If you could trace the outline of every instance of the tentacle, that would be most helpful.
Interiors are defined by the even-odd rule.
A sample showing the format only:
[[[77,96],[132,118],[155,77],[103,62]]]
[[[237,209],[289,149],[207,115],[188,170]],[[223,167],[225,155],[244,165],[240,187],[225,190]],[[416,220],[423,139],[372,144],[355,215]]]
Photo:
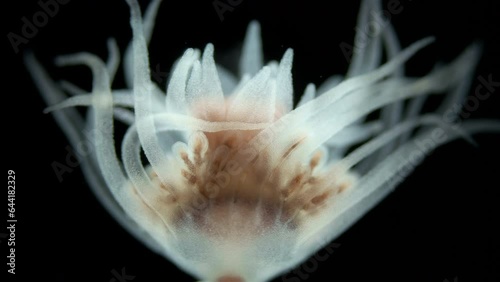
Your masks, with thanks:
[[[154,234],[158,235],[163,240],[162,236],[176,236],[174,230],[163,216],[163,213],[159,212],[156,207],[164,206],[164,204],[159,203],[169,195],[163,195],[161,190],[154,186],[142,163],[140,153],[141,147],[140,142],[135,125],[130,126],[125,135],[122,145],[122,157],[124,164],[125,170],[133,186],[138,192],[141,198],[147,205],[150,210],[151,208],[152,213],[148,214],[144,212],[144,207],[139,203],[133,208],[137,209],[131,213],[139,217],[138,221],[150,230],[155,230]],[[163,226],[158,226],[157,218],[160,220]]]
[[[83,155],[77,154],[84,175],[96,197],[106,209],[127,231],[152,250],[161,254],[162,247],[147,233],[140,229],[136,223],[126,215],[122,207],[110,192],[101,174],[99,167],[92,160],[90,155]],[[67,97],[64,94],[51,79],[32,53],[26,53],[25,58],[25,64],[38,87],[46,103],[50,105],[58,103],[62,101]],[[88,137],[78,129],[85,128],[84,121],[75,109],[67,108],[63,110],[52,112],[54,118],[65,134],[74,149],[83,142],[87,142]]]
[[[134,75],[133,92],[134,92],[136,125],[143,149],[153,169],[161,181],[172,194],[176,195],[176,188],[169,185],[169,165],[168,161],[165,157],[165,152],[162,148],[157,136],[157,132],[154,121],[151,117],[154,113],[152,106],[153,100],[154,86],[150,79],[150,73],[147,46],[147,40],[145,37],[141,14],[137,1],[133,0],[126,0],[130,7],[131,15],[131,24],[133,32]]]
[[[378,133],[382,131],[383,127],[381,121],[373,121],[362,124],[354,124],[347,127],[340,131],[324,143],[328,146],[339,147],[348,147],[360,142],[364,141]]]
[[[95,113],[95,124],[96,134],[94,134],[97,160],[103,176],[110,190],[120,204],[125,208],[127,207],[127,200],[124,196],[123,189],[127,180],[122,170],[121,165],[116,154],[113,136],[113,104],[109,76],[105,65],[100,59],[93,55],[86,53],[79,53],[79,54],[64,56],[57,58],[56,63],[63,66],[68,65],[85,64],[91,68],[94,78],[92,94],[93,106]]]
[[[47,107],[44,111],[46,113],[70,107],[81,106],[90,106],[94,104],[94,96],[86,94],[78,95],[70,97],[63,101],[59,103],[52,106]],[[130,91],[125,91],[115,90],[112,95],[113,97],[113,106],[128,107],[133,108],[134,104],[133,101],[133,97]]]
[[[253,76],[262,68],[263,64],[263,55],[259,23],[256,21],[252,21],[249,25],[247,31],[246,36],[243,43],[242,53],[240,58],[239,67],[239,72],[240,76],[248,75]]]
[[[186,89],[186,101],[193,115],[204,118],[208,120],[214,118],[213,115],[216,114],[222,119],[225,115],[225,107],[221,107],[224,103],[224,96],[214,60],[214,48],[212,44],[207,44],[202,56],[201,62],[195,60]]]
[[[106,68],[109,75],[110,81],[113,81],[119,65],[120,60],[120,56],[119,49],[117,45],[116,41],[114,38],[110,38],[107,42],[108,51],[109,55],[108,56],[108,60],[106,63]]]
[[[154,23],[162,0],[153,0],[147,8],[145,13],[144,20],[141,25],[143,26],[143,30],[144,38],[146,41],[146,46],[150,42],[152,35],[154,27]],[[125,52],[124,59],[124,69],[125,81],[128,88],[133,88],[134,74],[134,60],[133,41],[129,43],[129,44]]]
[[[262,138],[267,139],[267,136],[279,133],[277,143],[286,139],[290,140],[290,134],[286,134],[282,132],[285,127],[284,124],[293,124],[297,125],[303,123],[304,119],[310,118],[318,113],[323,113],[327,111],[331,114],[331,108],[325,109],[336,104],[345,96],[356,90],[365,88],[393,72],[416,52],[431,42],[432,39],[428,38],[419,41],[413,44],[402,52],[392,60],[379,68],[367,74],[351,78],[344,81],[334,88],[306,104],[283,117],[279,122],[258,134],[251,143],[250,146],[254,146],[257,144],[263,144]],[[276,157],[282,153],[277,151]],[[277,131],[279,126],[282,131]],[[359,114],[358,118],[364,116]],[[268,142],[264,142],[268,146]],[[304,116],[305,113],[309,116]]]
[[[474,134],[484,132],[500,133],[500,121],[484,120],[463,122],[461,131],[451,131],[443,138],[439,140],[432,139],[433,130],[429,130],[418,135],[401,146],[392,153],[360,179],[355,189],[337,199],[335,203],[327,214],[329,215],[329,221],[317,230],[313,230],[300,241],[298,251],[309,253],[316,251],[315,241],[320,240],[331,241],[342,233],[389,194],[399,182],[403,178],[417,165],[423,160],[425,155],[430,151],[443,144],[451,141],[461,136],[461,132],[466,132],[469,134]],[[429,146],[422,148],[418,146],[419,143],[430,139],[435,141]],[[410,169],[402,169],[410,165]]]
[[[316,95],[316,88],[314,84],[313,83],[309,83],[306,87],[303,95],[302,95],[297,107],[298,108],[307,103],[313,100]]]

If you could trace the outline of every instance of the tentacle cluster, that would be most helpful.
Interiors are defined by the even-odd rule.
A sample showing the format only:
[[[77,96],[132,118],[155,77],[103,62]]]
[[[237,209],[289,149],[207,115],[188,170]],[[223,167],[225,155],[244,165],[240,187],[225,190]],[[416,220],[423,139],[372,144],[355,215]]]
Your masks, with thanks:
[[[129,89],[112,90],[111,86],[119,63],[119,51],[113,38],[108,41],[109,57],[106,63],[92,54],[82,53],[60,57],[55,63],[62,65],[86,64],[93,72],[94,82],[90,94],[69,82],[54,83],[31,53],[26,56],[27,65],[49,106],[46,111],[52,112],[74,146],[86,138],[84,132],[92,132],[94,151],[82,159],[82,167],[89,182],[101,201],[123,226],[152,249],[164,255],[195,276],[209,280],[264,281],[302,261],[321,246],[317,241],[325,242],[335,238],[391,191],[395,184],[390,180],[400,168],[409,163],[408,154],[417,150],[416,141],[429,139],[433,129],[440,127],[446,133],[442,139],[425,148],[424,153],[445,142],[480,131],[500,131],[499,121],[468,121],[457,129],[444,124],[438,116],[463,98],[480,52],[478,45],[473,44],[450,64],[437,67],[428,75],[418,78],[404,77],[404,65],[416,52],[430,43],[432,39],[423,39],[401,50],[394,31],[389,24],[354,56],[346,77],[332,76],[322,86],[308,85],[297,107],[293,109],[292,63],[294,54],[290,48],[279,62],[263,63],[259,24],[253,21],[249,26],[240,62],[239,78],[214,62],[214,46],[209,43],[203,51],[188,48],[175,65],[165,93],[151,81],[147,47],[160,1],[153,0],[142,18],[137,0],[126,0],[130,7],[133,39],[124,56],[124,69]],[[425,96],[449,92],[440,109],[434,114],[420,114]],[[380,11],[380,1],[362,1],[358,25],[363,26]],[[121,145],[121,158],[115,152],[114,119],[129,126]],[[88,106],[87,121],[75,110],[75,106]],[[367,115],[378,110],[379,118],[367,120]],[[381,64],[384,51],[388,61]]]

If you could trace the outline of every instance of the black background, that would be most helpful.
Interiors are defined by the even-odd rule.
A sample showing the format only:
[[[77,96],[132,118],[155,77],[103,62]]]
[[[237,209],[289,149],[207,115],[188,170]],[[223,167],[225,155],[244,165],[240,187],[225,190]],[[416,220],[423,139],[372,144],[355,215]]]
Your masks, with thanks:
[[[50,166],[53,161],[64,162],[68,143],[51,116],[41,113],[45,106],[23,65],[22,52],[31,49],[56,79],[65,78],[87,88],[91,85],[90,72],[82,67],[56,69],[51,62],[56,55],[84,51],[94,52],[105,59],[107,38],[114,35],[122,51],[131,37],[128,8],[124,1],[73,0],[60,7],[60,11],[16,54],[6,37],[9,32],[20,34],[24,15],[30,20],[34,13],[41,10],[36,1],[7,1],[2,8],[3,28],[3,85],[7,86],[2,95],[7,101],[3,103],[5,168],[15,170],[17,183],[16,277],[19,281],[77,281],[111,281],[113,268],[119,272],[125,266],[127,274],[136,276],[133,281],[195,281],[168,261],[148,250],[120,227],[99,204],[87,186],[79,169],[65,176],[60,184]],[[341,244],[327,261],[319,262],[315,271],[308,272],[306,281],[381,281],[499,281],[500,255],[498,224],[500,211],[499,196],[499,135],[483,134],[475,136],[479,147],[474,147],[463,141],[456,141],[434,151],[391,195],[334,242]],[[352,43],[356,17],[359,6],[358,1],[344,1],[330,4],[301,1],[258,1],[244,0],[220,20],[211,1],[166,1],[162,4],[150,48],[152,66],[168,72],[171,64],[188,47],[203,48],[208,41],[215,44],[217,61],[235,64],[227,54],[237,50],[250,20],[255,18],[261,22],[266,60],[279,59],[289,46],[295,50],[293,73],[295,92],[300,94],[308,82],[320,83],[331,74],[346,72],[347,62],[339,48],[341,42]],[[422,74],[430,69],[434,62],[452,60],[473,40],[482,40],[486,48],[475,77],[493,75],[493,80],[500,81],[498,31],[499,5],[498,1],[432,1],[402,0],[403,11],[391,19],[404,47],[428,35],[436,35],[437,41],[409,62],[410,74]],[[497,90],[472,113],[473,118],[498,118],[500,106],[499,91]],[[5,274],[6,241],[1,242],[1,269]],[[115,87],[123,86],[122,72],[118,72]],[[297,268],[304,272],[309,268],[304,265]],[[280,276],[272,281],[288,281]],[[143,8],[150,1],[140,1]],[[288,279],[299,276],[290,273]],[[475,79],[473,88],[480,83]]]

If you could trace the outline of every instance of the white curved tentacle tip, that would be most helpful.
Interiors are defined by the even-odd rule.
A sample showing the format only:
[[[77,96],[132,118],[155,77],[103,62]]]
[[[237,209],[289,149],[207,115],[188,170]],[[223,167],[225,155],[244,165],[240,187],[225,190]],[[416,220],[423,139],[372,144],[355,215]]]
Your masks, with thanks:
[[[291,69],[292,68],[293,58],[294,53],[292,48],[288,48],[284,54],[281,61],[280,62],[280,66],[282,66],[287,70]]]
[[[211,103],[218,103],[214,105],[211,105],[215,107],[219,105],[217,104],[222,104],[224,99],[223,96],[222,88],[214,58],[214,46],[212,43],[208,43],[205,48],[202,59],[204,88],[206,88],[207,96],[210,96]]]
[[[54,58],[54,64],[59,67],[63,67],[73,65],[75,65],[74,59],[76,58],[77,54],[71,54],[69,55],[61,55]]]
[[[261,38],[260,25],[256,20],[252,20],[247,28],[247,32],[244,40],[240,62],[240,76],[247,74],[254,75],[262,68],[263,64],[263,55]]]
[[[293,106],[293,88],[292,75],[291,71],[293,62],[293,49],[288,48],[282,58],[279,64],[278,71],[276,79],[276,94],[277,100],[283,107],[285,114],[292,110]]]
[[[260,36],[260,25],[258,21],[256,20],[252,20],[249,24],[247,31],[247,34],[258,35]]]
[[[43,113],[49,113],[54,111],[63,109],[69,107],[84,106],[88,106],[92,105],[93,100],[91,95],[82,95],[80,96],[76,96],[70,97],[63,101],[57,104],[48,107],[43,110]]]
[[[471,56],[474,57],[479,57],[481,54],[484,48],[484,43],[481,41],[475,41],[466,48],[466,52],[471,52]]]
[[[182,57],[186,57],[186,58],[194,56],[195,49],[193,48],[190,48],[186,49],[186,50],[181,58],[182,61]]]
[[[205,48],[203,54],[203,59],[201,60],[205,61],[212,57],[213,59],[214,49],[214,45],[212,43],[208,43]]]
[[[93,54],[85,52],[82,52],[78,53],[70,54],[58,56],[54,59],[54,64],[59,67],[71,66],[78,65],[86,65],[91,66],[97,64],[104,64],[100,58]]]
[[[309,83],[306,87],[306,88],[297,106],[297,108],[300,107],[310,101],[313,100],[316,94],[316,87],[314,83]]]
[[[114,79],[117,70],[119,66],[120,58],[120,52],[115,38],[109,38],[107,41],[108,55],[108,59],[106,63],[107,70],[111,79]]]
[[[199,59],[200,52],[198,49],[188,48],[184,53],[181,58],[177,61],[173,69],[172,74],[167,82],[167,88],[166,103],[168,111],[175,112],[184,113],[187,107],[186,102],[186,87],[189,77],[191,69],[195,61]]]

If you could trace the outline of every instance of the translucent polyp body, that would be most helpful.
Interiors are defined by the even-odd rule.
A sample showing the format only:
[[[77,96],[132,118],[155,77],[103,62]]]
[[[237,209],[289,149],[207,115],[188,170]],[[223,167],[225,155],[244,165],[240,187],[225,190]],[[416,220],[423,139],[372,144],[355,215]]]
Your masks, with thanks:
[[[273,60],[264,66],[259,23],[250,23],[240,59],[239,78],[214,62],[214,45],[208,44],[203,51],[188,48],[174,66],[164,92],[151,79],[147,45],[150,39],[160,1],[152,1],[143,17],[136,0],[126,0],[130,7],[133,39],[123,58],[127,89],[110,89],[121,58],[115,40],[108,40],[109,56],[106,62],[88,52],[59,57],[55,62],[62,66],[83,64],[90,68],[94,78],[92,90],[88,92],[68,82],[55,83],[31,53],[26,56],[26,64],[54,116],[74,148],[91,137],[91,153],[81,156],[81,167],[91,187],[101,202],[123,227],[152,250],[164,256],[195,277],[209,281],[226,282],[249,282],[266,281],[302,262],[327,243],[338,236],[379,202],[433,149],[456,138],[479,132],[500,132],[500,122],[491,120],[466,120],[458,127],[445,122],[442,115],[453,121],[459,111],[451,111],[466,95],[480,52],[479,44],[472,44],[450,63],[437,65],[431,72],[421,77],[404,76],[404,64],[419,50],[432,42],[431,38],[422,39],[402,50],[389,22],[362,46],[356,46],[347,75],[330,77],[319,87],[309,84],[294,109],[292,78],[293,51],[288,49],[279,62]],[[382,13],[380,1],[363,1],[357,26],[366,26]],[[436,112],[422,113],[425,98],[430,95],[447,93]],[[119,137],[114,136],[114,121],[123,122],[128,128],[121,143],[121,156],[116,155]],[[89,107],[84,118],[74,106]],[[440,140],[432,139],[436,132],[440,133]]]
[[[295,242],[308,233],[311,224],[321,220],[322,210],[333,204],[335,196],[353,185],[355,177],[346,173],[336,175],[333,181],[333,171],[324,167],[325,151],[319,150],[307,160],[290,160],[290,154],[299,148],[306,136],[300,136],[288,144],[281,157],[272,162],[268,150],[273,148],[273,137],[264,138],[257,144],[250,143],[262,130],[227,130],[212,132],[199,131],[192,133],[187,143],[176,142],[171,149],[173,153],[169,160],[169,183],[162,182],[154,170],[149,167],[148,172],[153,184],[153,196],[146,196],[157,200],[147,205],[136,192],[136,202],[142,202],[143,213],[158,214],[158,222],[154,223],[155,227],[167,225],[169,230],[161,240],[169,243],[169,252],[176,252],[175,256],[188,259],[186,263],[204,271],[216,274],[212,279],[227,277],[219,281],[231,281],[230,277],[242,279],[255,279],[254,269],[264,270],[272,263],[289,260],[290,253],[279,249],[280,245],[285,250],[293,246],[285,246],[286,242]],[[210,122],[236,122],[245,120],[244,116],[235,115],[230,118],[220,113],[226,113],[231,102],[227,101],[224,106],[202,112]],[[256,120],[263,126],[268,122],[275,122],[281,117],[278,109],[273,120]],[[202,108],[195,104],[191,113],[199,118],[196,109]],[[131,183],[127,189],[135,190]]]

